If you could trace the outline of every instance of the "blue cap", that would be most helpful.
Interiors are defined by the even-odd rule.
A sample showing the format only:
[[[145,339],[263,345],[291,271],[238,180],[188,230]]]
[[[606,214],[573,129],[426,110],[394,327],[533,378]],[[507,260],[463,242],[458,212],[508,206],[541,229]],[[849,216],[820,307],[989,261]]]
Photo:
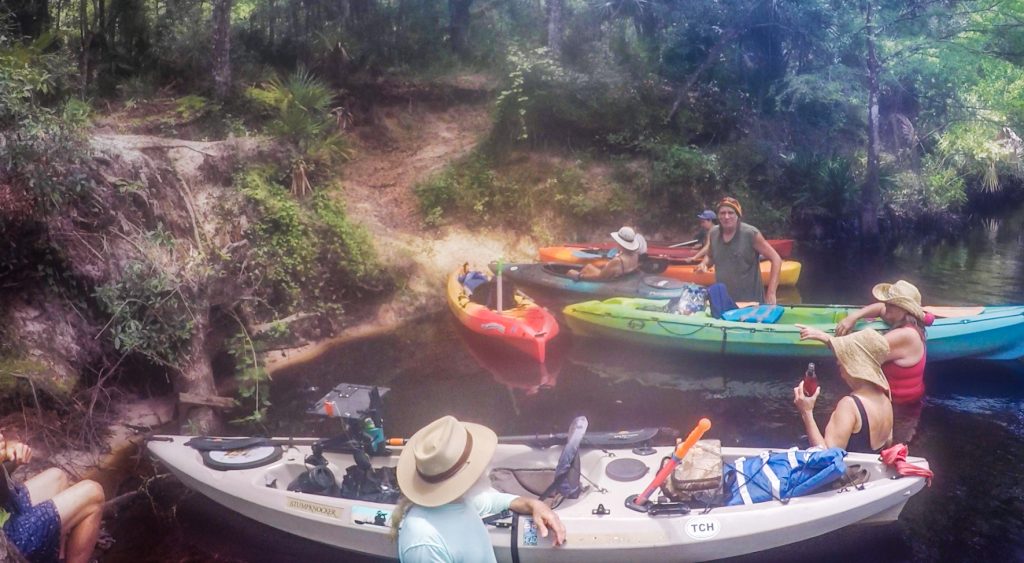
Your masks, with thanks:
[[[705,220],[713,220],[717,218],[717,216],[715,212],[711,210],[705,210],[696,216],[700,219]]]

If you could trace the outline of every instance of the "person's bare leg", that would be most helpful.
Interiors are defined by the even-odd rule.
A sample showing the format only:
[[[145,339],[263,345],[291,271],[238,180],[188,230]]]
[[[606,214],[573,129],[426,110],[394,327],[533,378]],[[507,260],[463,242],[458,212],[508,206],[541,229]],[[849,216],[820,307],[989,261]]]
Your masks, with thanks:
[[[54,503],[61,518],[62,534],[67,535],[65,553],[66,563],[87,563],[91,557],[99,534],[105,496],[102,487],[94,481],[86,480],[73,485],[53,498]]]
[[[62,470],[58,468],[50,468],[24,481],[24,485],[28,489],[33,506],[39,504],[47,500],[52,498],[69,487],[69,479],[67,474]]]

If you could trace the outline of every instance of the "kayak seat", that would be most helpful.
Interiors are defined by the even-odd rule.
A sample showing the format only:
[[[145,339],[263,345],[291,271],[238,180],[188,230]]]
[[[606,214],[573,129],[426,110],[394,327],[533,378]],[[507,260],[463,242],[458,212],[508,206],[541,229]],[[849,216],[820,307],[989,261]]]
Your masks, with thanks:
[[[492,279],[478,285],[476,287],[469,296],[471,302],[486,306],[491,309],[497,309],[497,282]],[[505,278],[502,283],[503,302],[502,305],[504,309],[510,309],[516,307],[516,288],[512,280]]]
[[[459,276],[459,280],[470,294],[471,293],[475,292],[478,287],[488,282],[489,280],[488,276],[482,272],[473,270]]]
[[[490,475],[491,486],[501,492],[529,498],[539,498],[553,485],[556,474],[556,467],[546,468],[495,468],[491,470]],[[556,494],[551,497],[543,500],[552,508],[557,508],[567,497],[560,494]],[[589,492],[590,486],[581,486],[579,496],[582,496]],[[577,466],[574,470],[579,471]]]
[[[721,318],[726,321],[768,324],[775,324],[780,318],[784,311],[783,307],[775,305],[760,305],[758,306],[735,309],[723,312]]]

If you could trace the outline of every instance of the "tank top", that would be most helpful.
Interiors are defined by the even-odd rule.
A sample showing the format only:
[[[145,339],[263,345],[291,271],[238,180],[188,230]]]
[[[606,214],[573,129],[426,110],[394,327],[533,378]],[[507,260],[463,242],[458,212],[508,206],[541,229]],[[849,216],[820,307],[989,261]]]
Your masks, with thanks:
[[[860,398],[853,394],[848,395],[854,400],[862,422],[860,431],[852,434],[849,439],[846,450],[850,452],[875,453],[879,452],[883,448],[873,449],[871,446],[871,429],[869,420],[866,411]]]
[[[732,240],[725,242],[720,225],[713,227],[710,232],[710,254],[714,263],[716,281],[725,285],[731,298],[735,301],[754,301],[760,303],[764,301],[764,285],[761,277],[758,252],[754,247],[754,241],[760,233],[756,227],[740,222]]]

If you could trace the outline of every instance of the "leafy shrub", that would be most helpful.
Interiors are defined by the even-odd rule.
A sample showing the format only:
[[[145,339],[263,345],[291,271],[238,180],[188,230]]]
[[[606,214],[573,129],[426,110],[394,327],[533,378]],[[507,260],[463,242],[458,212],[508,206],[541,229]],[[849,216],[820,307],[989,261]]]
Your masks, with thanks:
[[[580,171],[578,162],[573,166],[563,166],[550,170],[543,167],[536,169],[526,166],[521,170],[510,167],[500,173],[496,171],[494,161],[483,153],[478,152],[454,164],[414,188],[427,226],[438,226],[446,216],[456,217],[471,224],[490,224],[497,223],[522,227],[525,221],[533,221],[545,213],[560,219],[580,221],[593,220],[602,215],[609,215],[621,209],[618,193],[595,195]]]
[[[176,366],[181,361],[191,339],[193,328],[192,314],[179,282],[166,271],[150,263],[135,260],[128,263],[120,280],[103,285],[96,290],[96,297],[101,306],[111,317],[109,327],[115,349],[124,353],[139,353],[156,363],[167,366]]]
[[[54,36],[45,34],[29,45],[22,45],[9,40],[0,28],[0,146],[0,180],[24,186],[34,197],[38,211],[53,209],[67,197],[80,193],[91,185],[85,170],[85,142],[79,127],[88,119],[88,107],[84,102],[72,101],[70,95],[74,74],[73,62],[68,53],[55,47]]]
[[[343,207],[324,194],[316,194],[308,204],[297,201],[276,181],[272,170],[265,168],[253,168],[236,175],[235,182],[251,207],[253,220],[246,233],[253,246],[250,261],[266,282],[258,289],[265,301],[278,315],[284,316],[301,308],[307,310],[322,310],[340,307],[345,299],[362,292],[379,292],[391,286],[393,281],[380,267],[368,234],[348,220]]]
[[[706,202],[716,199],[719,192],[719,163],[716,155],[706,153],[694,147],[670,144],[649,146],[649,150],[653,155],[651,180],[646,195],[646,203],[664,220],[681,220],[690,221],[695,209],[702,209]]]

